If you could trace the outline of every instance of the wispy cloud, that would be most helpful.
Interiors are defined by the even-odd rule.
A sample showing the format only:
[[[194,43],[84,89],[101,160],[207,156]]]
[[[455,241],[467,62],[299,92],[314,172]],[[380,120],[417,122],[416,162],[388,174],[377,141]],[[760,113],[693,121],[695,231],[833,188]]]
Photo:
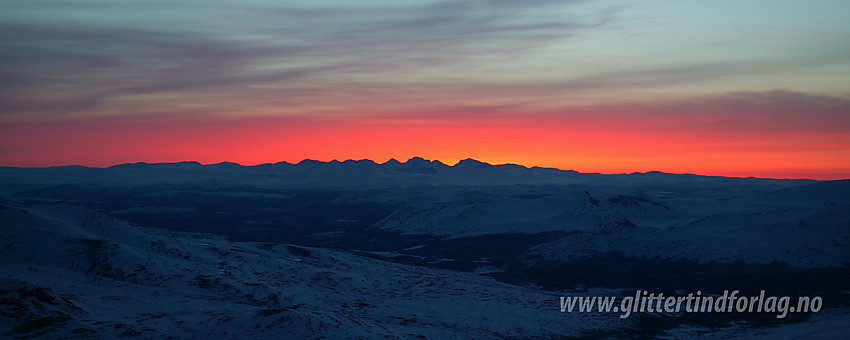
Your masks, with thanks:
[[[137,97],[147,101],[148,109],[154,111],[181,106],[169,99],[181,93],[187,102],[200,99],[211,108],[228,107],[226,100],[247,107],[273,92],[284,98],[335,89],[335,84],[358,82],[367,86],[371,83],[396,82],[407,74],[422,74],[423,69],[448,64],[457,64],[485,58],[502,58],[512,54],[521,54],[604,23],[609,17],[608,13],[571,17],[549,14],[553,10],[568,10],[575,1],[455,1],[402,4],[396,3],[360,5],[347,2],[300,7],[297,3],[239,2],[172,3],[156,2],[142,5],[134,2],[90,1],[84,2],[35,1],[2,5],[7,9],[0,32],[0,75],[3,79],[2,111],[4,116],[120,114],[120,101],[134,107],[142,103],[132,99]],[[304,100],[321,101],[321,97],[313,95]],[[164,94],[163,98],[154,98],[154,94]]]
[[[594,104],[649,95],[671,97],[703,93],[784,88],[802,92],[834,91],[849,84],[835,75],[850,66],[847,29],[804,38],[794,35],[819,31],[802,23],[805,10],[775,17],[778,34],[750,24],[755,18],[726,18],[739,26],[712,26],[713,32],[695,23],[713,23],[731,5],[721,0],[711,7],[659,6],[622,1],[537,0],[531,1],[483,0],[415,1],[328,1],[309,5],[298,1],[78,1],[0,1],[0,120],[16,120],[123,115],[156,114],[231,116],[357,115],[366,112],[390,113],[437,112],[509,107],[517,111],[550,110],[579,103]],[[741,14],[758,8],[750,5]]]

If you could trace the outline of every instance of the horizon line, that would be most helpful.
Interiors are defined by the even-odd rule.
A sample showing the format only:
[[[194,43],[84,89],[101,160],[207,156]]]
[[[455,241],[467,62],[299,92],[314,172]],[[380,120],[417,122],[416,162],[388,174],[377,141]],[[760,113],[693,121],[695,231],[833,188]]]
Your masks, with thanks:
[[[774,177],[740,176],[702,174],[687,172],[681,173],[658,170],[607,173],[599,172],[584,172],[572,169],[536,165],[530,166],[517,163],[491,163],[470,157],[459,160],[453,164],[447,163],[437,159],[431,160],[423,157],[415,156],[403,162],[393,157],[381,163],[368,158],[358,159],[351,158],[343,160],[334,159],[327,161],[309,158],[305,158],[297,162],[278,161],[253,164],[243,164],[231,161],[209,162],[205,163],[197,160],[165,161],[155,161],[151,162],[145,161],[116,163],[104,166],[77,164],[70,164],[35,166],[0,165],[3,168],[36,169],[67,167],[81,167],[95,169],[105,169],[127,165],[147,165],[193,163],[204,166],[231,164],[243,167],[252,167],[266,165],[276,165],[280,164],[297,165],[306,162],[314,162],[328,164],[366,161],[381,166],[395,162],[399,164],[405,164],[418,159],[432,164],[436,163],[451,168],[455,167],[466,161],[471,161],[494,167],[499,166],[518,166],[529,170],[534,169],[547,169],[587,175],[627,175],[650,174],[654,173],[670,175],[726,178],[749,179],[782,180],[838,181],[843,180],[850,180],[850,177],[827,179],[818,179],[806,177]]]

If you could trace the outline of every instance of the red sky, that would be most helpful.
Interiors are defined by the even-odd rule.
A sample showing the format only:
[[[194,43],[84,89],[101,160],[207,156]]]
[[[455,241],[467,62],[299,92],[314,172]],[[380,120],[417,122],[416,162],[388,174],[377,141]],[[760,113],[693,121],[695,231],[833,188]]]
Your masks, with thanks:
[[[375,1],[271,2],[159,2],[139,6],[131,2],[94,0],[83,3],[15,2],[0,6],[0,166],[109,165],[130,162],[199,161],[203,163],[230,161],[248,165],[282,161],[368,159],[380,162],[393,158],[402,161],[416,156],[452,164],[464,158],[603,173],[662,172],[714,175],[830,179],[850,178],[850,28],[846,19],[850,3],[843,0],[816,0],[812,2],[736,1],[677,2],[593,1]]]
[[[839,119],[824,117],[835,113],[824,110],[804,122],[795,122],[794,117],[751,107],[746,115],[733,114],[691,115],[677,107],[675,117],[659,108],[636,119],[626,119],[647,108],[597,107],[577,109],[570,115],[532,114],[491,114],[488,118],[454,112],[437,115],[408,115],[405,119],[371,116],[314,119],[269,117],[261,118],[178,119],[146,116],[81,119],[5,124],[0,137],[4,166],[43,166],[76,164],[106,166],[130,162],[165,162],[196,160],[206,164],[228,161],[249,165],[282,161],[293,163],[306,159],[323,160],[370,159],[381,163],[393,157],[401,161],[417,156],[453,164],[463,158],[473,158],[494,164],[510,163],[576,170],[582,172],[620,173],[655,171],[748,177],[835,179],[850,178],[850,141],[843,125],[829,124]],[[451,120],[441,119],[446,114],[453,115]],[[773,117],[754,117],[761,113]]]

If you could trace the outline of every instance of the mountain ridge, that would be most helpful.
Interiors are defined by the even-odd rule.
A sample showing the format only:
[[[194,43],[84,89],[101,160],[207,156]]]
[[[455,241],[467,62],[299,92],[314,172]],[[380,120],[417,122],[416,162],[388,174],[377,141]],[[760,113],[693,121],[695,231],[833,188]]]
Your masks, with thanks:
[[[436,175],[437,170],[431,171],[426,169],[466,169],[509,168],[517,170],[534,171],[546,171],[577,175],[622,176],[644,175],[649,176],[679,176],[738,179],[779,180],[802,181],[816,181],[823,182],[829,180],[819,180],[804,178],[775,178],[771,177],[706,175],[687,173],[666,172],[657,170],[616,173],[582,172],[571,169],[563,169],[554,167],[528,166],[515,163],[505,163],[493,164],[471,158],[465,158],[452,165],[446,164],[439,160],[430,160],[416,155],[404,162],[391,158],[385,162],[379,163],[370,159],[354,159],[322,161],[307,158],[294,163],[284,161],[251,165],[244,165],[236,162],[224,161],[216,163],[204,163],[194,160],[171,162],[134,162],[122,163],[109,166],[89,166],[76,164],[49,166],[0,166],[0,169],[118,169],[145,167],[200,167],[204,168],[217,167],[248,168],[263,168],[275,166],[281,167],[292,166],[311,166],[315,167],[340,166],[345,167],[360,166],[395,169],[415,169]]]

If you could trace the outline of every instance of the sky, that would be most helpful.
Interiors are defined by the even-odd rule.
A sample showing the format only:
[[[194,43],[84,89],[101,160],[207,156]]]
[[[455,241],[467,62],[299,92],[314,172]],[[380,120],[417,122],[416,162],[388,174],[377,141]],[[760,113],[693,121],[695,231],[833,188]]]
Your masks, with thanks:
[[[418,156],[451,164],[468,157],[495,164],[508,163],[605,173],[624,173],[654,171],[748,177],[850,179],[850,2],[843,0],[630,1],[620,0],[447,0],[247,1],[0,0],[0,166],[111,165],[130,162],[227,161],[248,165],[283,161],[369,159],[379,162]]]

